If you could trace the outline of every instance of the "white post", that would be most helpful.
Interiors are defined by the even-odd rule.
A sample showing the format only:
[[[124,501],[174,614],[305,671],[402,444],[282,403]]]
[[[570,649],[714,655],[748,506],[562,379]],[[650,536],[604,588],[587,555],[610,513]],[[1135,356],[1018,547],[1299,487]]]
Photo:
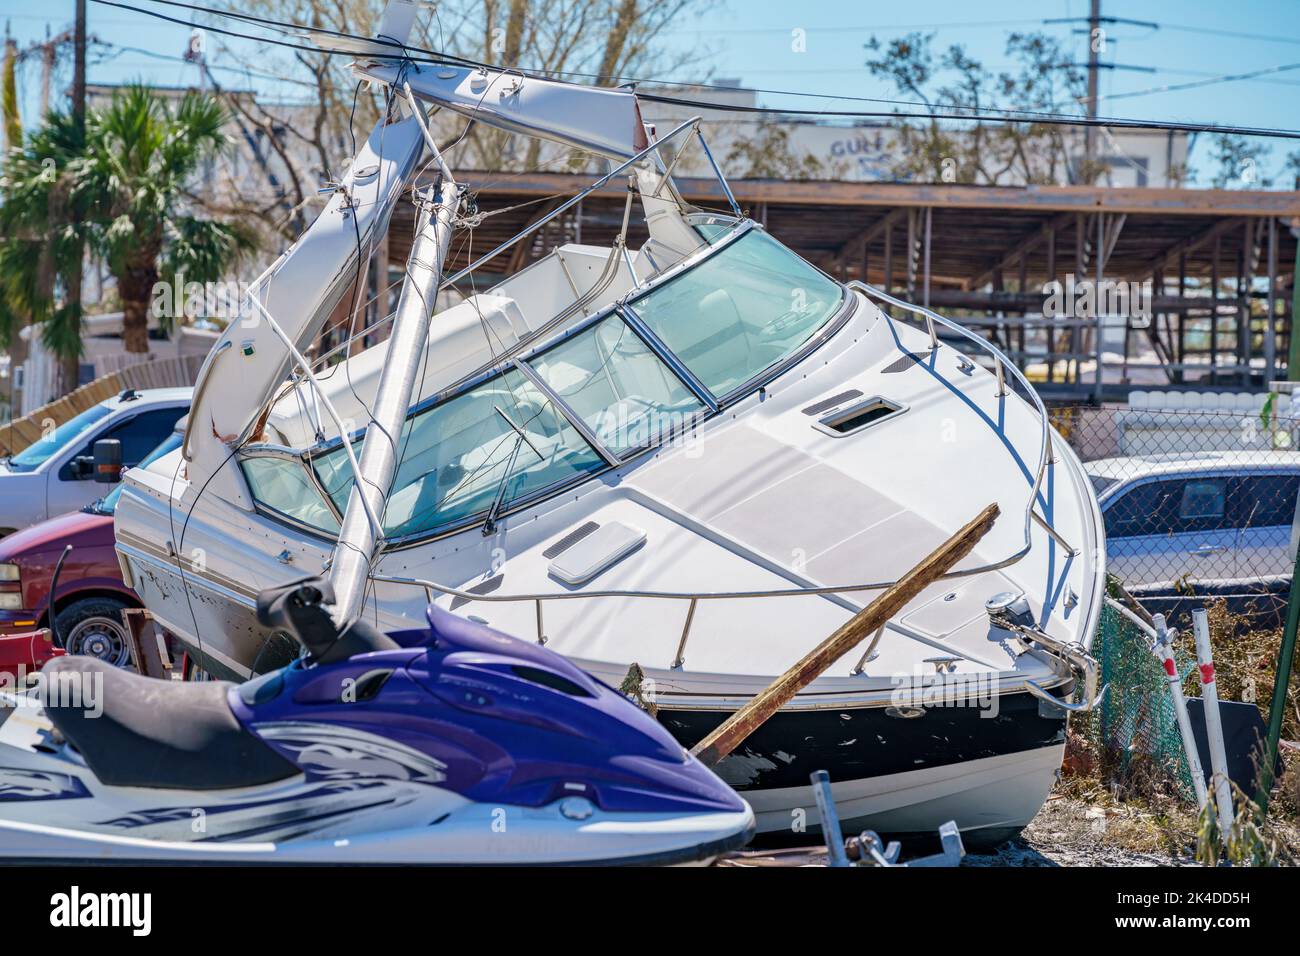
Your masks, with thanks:
[[[1216,805],[1222,838],[1226,839],[1234,818],[1230,779],[1227,773],[1227,761],[1219,708],[1207,614],[1202,608],[1192,611],[1193,626],[1200,670],[1207,736],[1211,758]]]
[[[1208,793],[1182,686],[1182,682],[1174,657],[1172,645],[1175,633],[1167,629],[1165,618],[1162,614],[1155,614],[1152,619],[1157,634],[1152,650],[1162,662],[1173,703],[1185,754],[1195,790],[1199,810],[1203,810],[1208,800]]]

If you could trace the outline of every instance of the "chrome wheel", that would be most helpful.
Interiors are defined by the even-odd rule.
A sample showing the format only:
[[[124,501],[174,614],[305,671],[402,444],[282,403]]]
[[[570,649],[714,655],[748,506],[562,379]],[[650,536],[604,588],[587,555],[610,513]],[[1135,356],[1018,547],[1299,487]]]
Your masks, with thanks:
[[[130,663],[130,654],[127,631],[121,622],[105,616],[94,615],[83,619],[74,625],[64,639],[68,654],[80,654],[97,658],[115,667],[124,667]]]

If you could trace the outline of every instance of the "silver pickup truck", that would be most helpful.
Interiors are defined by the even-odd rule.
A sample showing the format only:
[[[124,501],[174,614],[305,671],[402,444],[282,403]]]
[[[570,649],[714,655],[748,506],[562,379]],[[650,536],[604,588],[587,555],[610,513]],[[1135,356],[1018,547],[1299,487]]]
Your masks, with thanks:
[[[6,459],[0,459],[0,537],[22,529],[47,518],[84,507],[104,493],[103,486],[94,481],[94,443],[102,439],[114,439],[120,442],[123,467],[135,466],[174,430],[177,421],[189,410],[192,388],[164,388],[143,390],[127,390],[92,407],[59,426],[51,428],[41,439]]]

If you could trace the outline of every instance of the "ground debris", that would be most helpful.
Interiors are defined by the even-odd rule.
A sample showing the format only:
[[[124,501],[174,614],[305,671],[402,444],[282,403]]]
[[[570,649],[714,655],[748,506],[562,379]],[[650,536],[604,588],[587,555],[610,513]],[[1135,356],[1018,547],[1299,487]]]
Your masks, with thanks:
[[[1104,790],[1097,789],[1083,795],[1055,793],[1020,836],[989,853],[969,854],[961,865],[977,867],[1128,866],[1195,866],[1198,820],[1191,808],[1168,805],[1150,807],[1112,800]],[[1270,830],[1293,856],[1300,847],[1300,829],[1293,820],[1273,818]]]

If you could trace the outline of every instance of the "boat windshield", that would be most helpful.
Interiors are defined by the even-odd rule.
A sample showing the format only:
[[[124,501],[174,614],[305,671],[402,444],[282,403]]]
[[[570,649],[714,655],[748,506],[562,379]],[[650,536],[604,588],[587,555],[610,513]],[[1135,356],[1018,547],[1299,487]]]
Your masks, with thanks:
[[[399,465],[383,518],[385,536],[395,538],[428,533],[484,513],[499,501],[501,507],[565,480],[604,467],[604,460],[546,395],[519,371],[511,369],[457,396],[409,416],[398,443]],[[346,508],[353,475],[341,446],[313,460],[321,484],[340,512]]]
[[[603,445],[617,455],[659,442],[662,436],[679,431],[687,421],[703,411],[705,407],[688,387],[663,363],[619,314],[613,314],[528,361],[548,387],[587,425]]]
[[[398,442],[398,468],[381,523],[388,540],[433,534],[482,518],[605,467],[607,461],[662,442],[708,412],[704,398],[723,398],[803,347],[839,309],[843,288],[758,229],[752,229],[698,264],[574,331],[488,379],[409,415]],[[272,454],[245,457],[242,466],[256,500],[295,522],[335,535],[354,480],[343,446],[307,458],[313,475],[296,458]]]
[[[37,469],[62,449],[87,431],[95,424],[111,413],[111,407],[105,404],[97,404],[74,417],[43,436],[25,449],[9,458],[8,464],[11,470],[27,472]]]
[[[760,230],[754,229],[680,276],[631,301],[632,310],[715,396],[723,397],[754,376],[798,350],[836,312],[842,300],[843,288]]]

